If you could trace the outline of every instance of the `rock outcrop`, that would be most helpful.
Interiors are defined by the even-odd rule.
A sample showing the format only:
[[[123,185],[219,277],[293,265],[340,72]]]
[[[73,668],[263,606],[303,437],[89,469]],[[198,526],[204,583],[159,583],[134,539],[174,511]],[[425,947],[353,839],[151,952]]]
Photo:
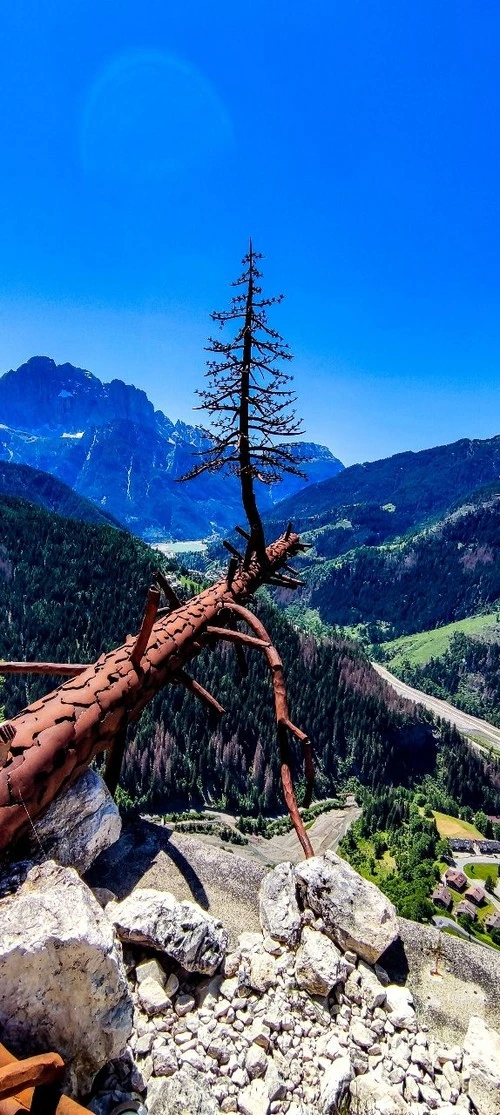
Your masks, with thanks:
[[[87,871],[100,853],[119,839],[122,825],[119,811],[104,782],[94,770],[89,769],[63,794],[54,799],[43,816],[36,821],[36,840],[33,844],[33,853],[38,854],[41,845],[45,856],[64,866],[73,866],[81,875]]]
[[[311,858],[293,868],[293,877],[300,907],[309,909],[322,920],[324,931],[340,948],[352,950],[359,957],[372,964],[399,938],[399,928],[395,909],[376,886],[362,878],[350,865],[329,851],[325,856]],[[275,869],[282,874],[265,882],[261,897],[261,916],[269,933],[275,935],[277,915],[273,912],[274,897],[282,878],[285,882],[284,864]],[[289,911],[293,909],[293,895],[291,883],[287,880],[286,891],[282,903],[286,916],[290,917]]]
[[[334,942],[333,903],[326,904],[331,890],[332,857],[316,858],[312,878],[327,880],[319,903],[319,884],[299,885],[306,866],[280,865],[263,883],[260,896],[262,933],[242,932],[233,951],[226,953],[219,973],[202,982],[191,972],[184,971],[165,952],[154,961],[142,959],[139,947],[131,977],[135,1005],[134,1032],[130,1044],[134,1067],[129,1076],[130,1094],[143,1099],[152,1115],[193,1111],[205,1115],[235,1111],[245,1115],[336,1115],[348,1105],[358,1115],[475,1115],[470,1090],[474,1073],[462,1048],[444,1043],[429,1033],[424,1017],[418,1018],[410,989],[392,982],[386,970],[359,957],[353,948],[342,949]],[[344,910],[341,930],[365,952],[366,942],[353,915],[349,924]],[[153,1010],[144,997],[153,983],[158,997]],[[96,1097],[98,1115],[109,1115],[104,1098]],[[392,916],[385,919],[386,940],[395,933]],[[115,917],[115,903],[107,907],[108,916]],[[116,1100],[119,1072],[112,1082]],[[374,952],[378,955],[384,941],[379,939]],[[277,910],[270,908],[275,894]]]
[[[139,888],[121,902],[110,906],[110,915],[120,938],[124,941],[145,945],[167,955],[171,959],[177,961],[186,971],[213,974],[221,964],[227,947],[228,936],[221,924],[192,902],[179,902],[172,894],[149,888]]]
[[[480,1018],[472,1019],[462,1047],[429,1031],[426,1011],[420,1013],[409,987],[395,982],[384,968],[361,957],[369,942],[352,908],[335,913],[346,875],[328,855],[295,868],[282,864],[264,880],[260,896],[262,932],[242,932],[229,953],[223,926],[190,902],[179,902],[166,892],[139,889],[122,902],[109,901],[102,912],[75,872],[52,865],[32,869],[14,899],[0,900],[0,933],[7,944],[0,956],[0,999],[8,1044],[25,1045],[19,1052],[34,1051],[33,1022],[38,1041],[69,1056],[74,1080],[87,1085],[103,1057],[110,1062],[95,1082],[88,1108],[96,1115],[111,1115],[117,1104],[134,1103],[142,1115],[223,1115],[338,1115],[343,1110],[372,1115],[498,1115],[498,1080],[500,1076],[500,1036]],[[387,910],[373,956],[394,933],[393,913],[359,881],[354,885],[364,896],[368,922],[376,909]],[[114,937],[114,923],[127,940],[125,960],[133,1006],[133,1029],[127,1047],[118,1055],[128,1035],[130,1000],[116,993],[124,982]],[[75,931],[59,929],[59,920],[76,921],[85,931],[85,945],[74,946]],[[47,923],[42,950],[36,922],[42,911]],[[60,1031],[44,1029],[44,1014],[54,1016]],[[5,1003],[15,1005],[13,1027]],[[9,991],[2,1000],[5,969]],[[29,1035],[20,1023],[31,1017]],[[389,964],[394,950],[387,951],[383,963]],[[105,1038],[114,1029],[115,1045]],[[340,936],[352,947],[339,946]],[[76,1052],[69,1049],[68,1032]]]
[[[483,1019],[472,1015],[464,1043],[464,1064],[466,1071],[470,1074],[469,1087],[469,1095],[481,1115],[497,1115],[500,1111],[500,1035],[487,1026]]]
[[[132,1030],[132,1001],[122,962],[121,952],[110,923],[89,890],[73,869],[61,867],[50,861],[42,865],[32,867],[17,893],[0,899],[0,1032],[4,1043],[15,1053],[22,1055],[52,1050],[61,1054],[68,1065],[68,1081],[72,1091],[84,1093],[101,1067],[122,1053]]]

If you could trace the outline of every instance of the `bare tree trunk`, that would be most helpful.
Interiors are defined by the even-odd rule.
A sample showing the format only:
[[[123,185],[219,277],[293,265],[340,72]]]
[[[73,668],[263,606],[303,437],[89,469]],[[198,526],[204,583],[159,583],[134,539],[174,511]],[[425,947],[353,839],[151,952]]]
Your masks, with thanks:
[[[127,721],[134,721],[159,690],[168,682],[191,684],[183,671],[185,664],[198,655],[210,637],[206,630],[225,606],[245,599],[304,547],[297,535],[288,532],[266,549],[263,560],[255,552],[245,568],[241,563],[231,578],[224,578],[152,625],[146,647],[141,648],[141,660],[137,661],[138,636],[129,636],[123,645],[111,652],[3,725],[5,742],[9,749],[0,771],[0,850],[14,842],[48,806],[55,796],[78,778],[88,767],[95,755],[112,749],[115,740],[122,740]],[[191,689],[207,703],[213,700],[199,685]],[[120,743],[115,758],[110,763],[114,781],[120,752]],[[145,625],[144,619],[139,635],[143,640]]]
[[[252,356],[253,289],[253,260],[252,243],[250,240],[249,257],[249,277],[245,316],[239,415],[239,460],[242,501],[251,532],[251,546],[262,560],[265,554],[265,540],[263,528],[255,497],[250,447],[249,420],[250,375]]]

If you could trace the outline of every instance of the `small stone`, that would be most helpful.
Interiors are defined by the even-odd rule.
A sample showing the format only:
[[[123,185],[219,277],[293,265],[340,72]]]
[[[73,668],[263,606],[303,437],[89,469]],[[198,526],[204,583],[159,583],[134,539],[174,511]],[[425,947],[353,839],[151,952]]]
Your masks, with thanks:
[[[276,985],[276,964],[273,958],[267,953],[258,953],[250,957],[250,970],[249,975],[251,987],[255,990],[263,993]]]
[[[429,1085],[422,1083],[419,1086],[421,1095],[423,1100],[431,1110],[433,1110],[439,1107],[441,1102],[441,1098],[437,1090]]]
[[[150,1051],[153,1040],[153,1035],[151,1032],[147,1032],[137,1038],[135,1046],[135,1052],[136,1056],[146,1056]]]
[[[179,980],[175,973],[171,973],[168,977],[165,987],[166,994],[171,998],[177,993],[179,986]]]
[[[245,1068],[251,1080],[255,1078],[263,1076],[266,1072],[268,1065],[268,1059],[262,1046],[252,1043],[249,1048],[245,1060]]]
[[[175,1003],[175,1012],[179,1017],[183,1017],[193,1010],[195,1006],[195,1001],[194,996],[189,993],[182,993],[177,996]]]
[[[206,1065],[204,1061],[197,1052],[196,1049],[190,1049],[186,1051],[181,1050],[180,1054],[183,1065],[188,1065],[201,1072],[206,1072]]]
[[[139,1001],[144,1011],[151,1016],[156,1015],[171,1009],[171,1002],[162,985],[155,979],[148,977],[138,986],[138,995]]]
[[[225,998],[230,1001],[237,995],[238,985],[238,980],[236,975],[230,978],[226,978],[221,982],[219,990],[220,994]]]
[[[166,1045],[164,1045],[153,1053],[153,1071],[155,1076],[171,1076],[179,1067],[177,1052],[173,1043],[170,1042]]]
[[[335,1115],[354,1075],[354,1070],[349,1056],[343,1056],[328,1064],[321,1080],[319,1109],[322,1115]]]
[[[265,1076],[265,1083],[267,1090],[269,1099],[271,1103],[285,1098],[286,1094],[286,1086],[273,1060],[269,1060],[267,1070]]]
[[[356,1021],[351,1025],[350,1032],[352,1040],[364,1050],[368,1050],[373,1044],[374,1036],[361,1021]]]
[[[147,979],[153,979],[164,988],[166,983],[166,973],[157,960],[153,959],[138,964],[136,968],[136,979],[139,986]]]

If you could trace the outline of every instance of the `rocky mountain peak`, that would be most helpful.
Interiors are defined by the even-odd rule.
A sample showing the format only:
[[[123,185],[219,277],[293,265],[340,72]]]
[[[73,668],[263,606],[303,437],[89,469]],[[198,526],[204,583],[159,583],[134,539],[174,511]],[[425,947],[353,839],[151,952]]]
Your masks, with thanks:
[[[88,371],[66,363],[58,366],[50,357],[37,356],[0,377],[0,459],[29,466],[51,474],[100,507],[105,507],[117,520],[149,540],[173,538],[202,538],[214,528],[224,530],[231,528],[241,515],[239,485],[234,477],[206,476],[187,486],[177,484],[177,479],[192,467],[193,455],[207,442],[200,428],[179,420],[175,423],[160,410],[156,410],[144,391],[117,378],[106,384]],[[263,509],[293,494],[302,487],[334,475],[344,467],[325,446],[297,444],[297,454],[308,458],[305,468],[307,480],[291,476],[282,483],[261,491]]]

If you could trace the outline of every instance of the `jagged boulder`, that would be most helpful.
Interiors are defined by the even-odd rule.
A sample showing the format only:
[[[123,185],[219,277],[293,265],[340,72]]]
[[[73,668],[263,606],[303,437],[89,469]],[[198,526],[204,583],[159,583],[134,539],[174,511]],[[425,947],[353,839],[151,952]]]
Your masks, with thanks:
[[[80,874],[84,874],[102,851],[109,847],[119,839],[122,825],[119,810],[100,776],[93,770],[89,769],[64,793],[53,800],[43,816],[35,822],[37,842],[33,844],[33,851],[36,856],[41,843],[45,858],[51,858],[61,865],[74,867]]]
[[[285,862],[280,864],[264,878],[261,886],[259,898],[259,913],[261,925],[264,933],[293,949],[297,943],[299,938],[301,926],[301,913],[297,901],[296,893],[297,887],[291,863]]]
[[[0,1030],[3,1042],[15,1053],[24,1056],[47,1050],[60,1052],[68,1066],[68,1083],[74,1092],[87,1092],[95,1075],[104,1064],[122,1053],[132,1030],[133,1004],[122,962],[121,950],[109,921],[90,891],[75,870],[50,862],[32,867],[18,891],[0,900]]]
[[[343,963],[342,955],[333,942],[323,934],[310,927],[305,926],[302,932],[301,941],[296,955],[295,974],[297,985],[312,994],[325,996],[342,978],[346,978],[347,972]]]
[[[145,945],[165,954],[188,971],[212,975],[224,961],[228,940],[228,935],[222,924],[190,901],[179,901],[169,892],[148,888],[138,888],[120,903],[112,903],[106,909],[115,926],[119,936],[124,941]]]
[[[314,857],[296,866],[294,870],[299,892],[299,901],[322,919],[325,933],[343,950],[351,950],[370,964],[374,964],[382,954],[400,936],[395,908],[376,886],[364,879],[346,862],[331,852],[322,857]]]
[[[164,1078],[153,1080],[148,1089],[147,1104],[149,1115],[206,1115],[219,1115],[220,1109],[219,1105],[211,1095],[204,1076],[201,1072],[183,1067],[170,1078]]]
[[[478,1016],[472,1015],[464,1042],[464,1067],[470,1072],[469,1095],[477,1110],[483,1115],[497,1115],[500,1110],[500,1034],[489,1027],[483,1019]]]
[[[350,1083],[351,1108],[358,1115],[410,1115],[411,1109],[395,1087],[380,1079],[375,1072],[367,1072],[358,1076]]]

